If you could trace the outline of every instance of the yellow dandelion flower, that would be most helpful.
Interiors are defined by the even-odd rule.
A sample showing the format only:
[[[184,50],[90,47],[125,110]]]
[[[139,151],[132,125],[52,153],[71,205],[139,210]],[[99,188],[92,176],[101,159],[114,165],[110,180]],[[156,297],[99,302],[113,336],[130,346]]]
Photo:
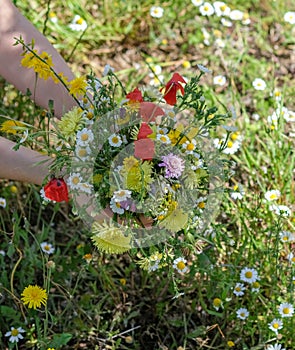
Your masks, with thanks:
[[[181,209],[176,208],[175,210],[174,210],[165,217],[159,224],[161,228],[164,228],[171,231],[175,233],[179,231],[184,228],[188,221],[188,214],[186,213]]]
[[[46,305],[47,299],[48,297],[46,291],[40,287],[36,285],[35,286],[29,285],[30,286],[26,287],[21,295],[22,297],[21,299],[26,306],[27,303],[29,308],[33,308],[35,309],[41,307],[41,304]]]
[[[17,134],[17,133],[20,128],[25,128],[25,124],[24,124],[21,122],[13,120],[6,120],[1,124],[0,131],[4,132],[8,134]]]
[[[34,52],[35,53],[31,52],[26,53],[21,61],[21,64],[25,67],[29,68],[33,68],[35,72],[39,75],[39,77],[45,80],[46,80],[50,77],[54,77],[54,72],[50,69],[54,66],[52,60],[51,56],[46,52],[44,51],[38,56],[34,55],[38,53],[35,49]]]
[[[86,91],[86,88],[87,84],[85,76],[81,76],[81,77],[76,78],[69,82],[69,86],[70,88],[69,92],[76,97],[79,95],[84,95]]]
[[[125,236],[121,229],[117,227],[110,221],[108,222],[104,221],[103,223],[95,222],[92,226],[92,233],[94,234],[91,238],[95,246],[100,250],[107,253],[112,254],[119,254],[123,253],[127,251],[131,248],[130,244],[131,238],[130,236]]]
[[[63,136],[67,139],[68,139],[75,136],[76,132],[81,128],[83,120],[83,116],[81,111],[78,107],[74,107],[74,108],[65,114],[62,118],[58,123],[58,128]]]

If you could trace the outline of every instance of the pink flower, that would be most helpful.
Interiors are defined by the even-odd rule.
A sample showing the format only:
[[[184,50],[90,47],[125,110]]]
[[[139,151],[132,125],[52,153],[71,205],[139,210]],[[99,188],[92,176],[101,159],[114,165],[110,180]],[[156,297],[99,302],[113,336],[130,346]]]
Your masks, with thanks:
[[[158,165],[160,166],[164,166],[165,168],[165,177],[168,178],[176,178],[180,177],[184,169],[184,160],[178,156],[171,153],[166,156],[162,156],[161,158],[163,162]]]

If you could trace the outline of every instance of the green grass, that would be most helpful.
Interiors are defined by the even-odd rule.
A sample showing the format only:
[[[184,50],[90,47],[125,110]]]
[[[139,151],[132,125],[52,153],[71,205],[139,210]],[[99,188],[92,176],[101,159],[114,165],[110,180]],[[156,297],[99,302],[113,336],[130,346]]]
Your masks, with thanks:
[[[283,21],[284,13],[292,10],[291,1],[231,1],[227,5],[249,13],[251,24],[245,26],[238,22],[230,28],[223,27],[217,17],[202,17],[190,1],[166,1],[160,4],[164,9],[164,15],[161,19],[152,18],[149,13],[153,1],[63,1],[55,0],[44,2],[37,0],[31,3],[18,0],[15,4],[49,39],[66,59],[76,75],[92,72],[100,78],[105,64],[113,66],[130,92],[137,86],[149,87],[149,65],[160,64],[165,81],[176,71],[189,78],[198,74],[197,64],[203,64],[214,72],[204,75],[201,82],[208,105],[216,104],[221,112],[234,106],[237,117],[231,121],[243,137],[242,147],[233,155],[226,156],[232,163],[232,175],[224,185],[225,189],[219,216],[212,224],[214,235],[199,238],[187,249],[183,249],[182,254],[189,262],[190,271],[182,276],[168,266],[150,273],[140,268],[141,251],[136,249],[121,255],[107,255],[95,250],[89,238],[89,230],[71,211],[71,207],[63,204],[43,206],[36,186],[12,182],[8,179],[1,181],[0,197],[6,198],[7,208],[0,208],[0,248],[6,255],[0,255],[0,349],[84,349],[228,349],[228,340],[235,343],[234,349],[253,350],[266,349],[267,344],[281,343],[285,349],[294,349],[294,317],[283,318],[284,326],[279,332],[279,338],[267,325],[275,318],[280,318],[277,308],[280,303],[288,302],[295,306],[294,291],[295,263],[288,262],[287,255],[294,251],[294,243],[281,243],[279,236],[280,231],[291,231],[295,236],[294,145],[294,124],[281,118],[276,129],[272,130],[267,118],[275,110],[277,102],[270,95],[275,86],[282,91],[282,105],[294,111],[294,65],[292,61],[295,27]],[[6,83],[0,81],[0,114],[30,123],[39,122],[42,128],[45,124],[36,106]],[[49,296],[46,308],[32,310],[24,307],[20,299],[22,290],[30,284],[37,284],[47,289]],[[246,267],[256,268],[260,277],[260,291],[255,293],[248,284],[244,295],[239,297],[233,294],[234,287],[240,280],[240,270]],[[271,189],[281,190],[280,203],[292,209],[291,217],[286,218],[273,214],[264,200],[264,194]],[[15,346],[4,335],[12,326],[25,328],[24,339]],[[88,28],[84,33],[71,31],[68,26],[76,13],[87,21]],[[239,182],[246,192],[241,200],[233,200],[230,196],[233,186]],[[252,81],[259,76],[268,83],[265,91],[256,91],[252,86]],[[48,257],[40,248],[40,242],[51,242],[55,248],[54,254]],[[226,75],[227,85],[220,87],[212,84],[213,75]],[[251,315],[244,321],[237,318],[236,310],[245,306]],[[211,36],[209,46],[204,44],[201,28],[206,28]],[[218,310],[213,308],[213,298],[221,298],[223,307]],[[47,16],[53,10],[58,18],[58,24],[52,23]],[[220,36],[226,46],[221,49],[212,44]],[[92,253],[92,261],[88,264],[83,256]],[[189,60],[191,68],[184,68],[183,62]],[[259,120],[252,119],[255,112],[261,116]],[[222,128],[218,128],[215,136],[223,134]]]

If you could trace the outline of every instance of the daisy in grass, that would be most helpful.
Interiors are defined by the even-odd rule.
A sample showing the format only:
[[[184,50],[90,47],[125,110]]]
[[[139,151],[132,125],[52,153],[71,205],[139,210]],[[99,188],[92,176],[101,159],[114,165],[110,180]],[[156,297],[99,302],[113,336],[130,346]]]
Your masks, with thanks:
[[[182,257],[180,257],[176,259],[173,262],[173,268],[177,270],[180,273],[184,273],[188,271],[188,268],[186,264],[187,262],[187,260]]]
[[[129,198],[131,197],[132,192],[129,190],[118,190],[113,193],[113,198],[115,202],[120,202],[125,201]]]
[[[164,134],[164,135],[160,133],[161,134],[157,134],[157,140],[164,144],[170,144],[171,142],[170,138],[169,137],[169,136]]]
[[[285,243],[288,242],[293,242],[295,238],[293,234],[291,232],[287,231],[281,231],[279,234],[281,242]]]
[[[213,80],[213,84],[215,85],[224,86],[226,83],[226,77],[222,75],[218,75],[214,77]]]
[[[204,0],[191,0],[191,1],[194,6],[198,7],[203,4]]]
[[[113,213],[122,214],[123,214],[125,210],[124,209],[121,205],[119,201],[115,201],[115,199],[113,198],[111,198],[110,205],[110,207],[113,212]]]
[[[230,194],[231,198],[235,200],[241,200],[245,194],[243,187],[241,184],[238,184],[233,187],[233,190]]]
[[[279,216],[286,217],[290,217],[291,215],[291,209],[284,205],[277,205],[271,204],[273,205],[270,205],[269,209],[277,215]]]
[[[152,6],[150,9],[150,15],[155,18],[161,18],[163,16],[164,10],[162,7],[156,6]]]
[[[85,20],[78,15],[75,15],[73,21],[72,19],[72,23],[68,26],[73,30],[76,31],[82,31],[86,30],[87,26],[87,24]]]
[[[75,149],[76,156],[81,160],[84,161],[88,159],[89,159],[90,153],[91,155],[91,150],[89,146],[83,147],[79,146],[78,145]]]
[[[245,267],[247,268],[242,269],[241,273],[240,274],[240,279],[244,282],[252,283],[257,282],[255,281],[259,279],[258,273],[255,269]]]
[[[243,19],[244,15],[244,13],[242,11],[238,10],[232,10],[231,12],[230,10],[229,17],[232,20],[238,21]]]
[[[283,328],[283,324],[282,320],[278,319],[274,319],[273,321],[268,324],[270,330],[274,331],[277,335],[278,334],[278,330]]]
[[[279,199],[281,195],[281,192],[278,190],[271,190],[267,191],[264,195],[265,199],[268,201],[275,201]]]
[[[266,86],[266,84],[264,80],[260,78],[256,78],[252,83],[252,87],[253,86],[255,90],[259,90],[261,91],[265,90]]]
[[[223,17],[221,19],[221,23],[224,27],[228,27],[229,28],[233,26],[233,23],[227,19]]]
[[[41,307],[41,304],[45,306],[46,305],[48,296],[47,295],[46,290],[36,285],[35,286],[29,285],[29,286],[25,288],[21,295],[22,297],[21,299],[25,305],[29,304],[28,305],[29,308],[33,308],[35,309]]]
[[[289,109],[287,114],[284,114],[284,118],[286,122],[295,122],[295,112],[290,110]]]
[[[114,134],[112,134],[108,139],[109,144],[114,147],[120,147],[122,145],[123,141],[120,135]]]
[[[49,12],[49,18],[52,23],[57,23],[58,21],[58,19],[55,12]]]
[[[285,13],[284,16],[284,21],[291,24],[295,24],[295,12],[293,11],[289,11]]]
[[[9,341],[12,343],[18,343],[19,341],[19,340],[23,339],[23,335],[20,333],[24,333],[25,331],[21,327],[15,328],[16,327],[11,327],[11,330],[5,333],[5,336],[8,337],[9,337]]]
[[[55,249],[52,244],[46,242],[42,242],[40,245],[43,252],[49,255],[49,254],[53,254],[55,250]]]
[[[72,189],[79,189],[80,184],[82,181],[82,176],[78,173],[72,173],[67,180],[67,182],[68,186]]]
[[[210,3],[206,2],[200,6],[199,9],[202,16],[210,16],[214,14],[214,8]]]
[[[218,17],[225,16],[229,16],[231,10],[230,9],[225,3],[220,1],[217,1],[213,3],[213,5],[215,12]]]
[[[85,193],[91,194],[93,190],[93,186],[90,184],[85,182],[83,183],[79,183],[78,188],[80,190]]]
[[[214,307],[217,312],[221,306],[222,308],[222,300],[218,298],[214,298],[213,303],[213,307]]]
[[[182,144],[182,147],[186,154],[193,154],[196,148],[197,143],[195,139],[191,139],[189,142],[189,140]]]
[[[181,175],[184,169],[184,160],[178,156],[172,153],[171,153],[166,156],[161,156],[162,163],[159,164],[160,167],[165,167],[165,177],[168,178],[179,178]]]
[[[236,285],[235,285],[233,293],[237,296],[243,296],[244,294],[244,290],[246,289],[243,283],[236,283]]]
[[[278,310],[281,316],[281,317],[285,318],[286,317],[292,317],[294,313],[294,308],[292,304],[285,302],[280,304]]]
[[[270,94],[271,97],[274,97],[275,101],[279,102],[280,100],[281,102],[282,96],[282,92],[278,89],[273,89],[275,90],[271,93]]]
[[[268,345],[267,349],[265,350],[286,350],[284,347],[283,349],[281,344],[275,344],[273,345]]]
[[[292,252],[287,255],[287,259],[288,259],[290,263],[294,264],[295,262],[295,256]]]
[[[237,318],[241,318],[239,319],[244,320],[249,316],[249,313],[247,309],[245,308],[241,308],[236,311]]]
[[[6,208],[6,199],[2,197],[0,197],[0,207],[5,208]]]
[[[251,291],[254,292],[259,292],[260,288],[260,283],[257,281],[256,281],[252,283],[251,286]]]

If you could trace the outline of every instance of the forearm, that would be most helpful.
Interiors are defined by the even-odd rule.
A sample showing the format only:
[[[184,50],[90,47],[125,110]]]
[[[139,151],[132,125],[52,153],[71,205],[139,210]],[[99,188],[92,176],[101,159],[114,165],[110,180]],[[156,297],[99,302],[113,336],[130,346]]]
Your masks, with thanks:
[[[51,158],[43,155],[37,152],[22,146],[16,151],[13,150],[15,143],[0,136],[0,178],[15,180],[24,182],[33,183],[37,185],[41,185],[44,179],[49,173],[48,169],[51,163]]]
[[[29,43],[34,39],[35,45],[35,49],[40,53],[44,51],[51,55],[55,71],[58,73],[63,72],[66,77],[70,80],[74,78],[73,74],[67,64],[45,37],[25,18],[21,14],[9,0],[0,0],[0,73],[4,78],[18,89],[24,93],[29,89],[36,104],[40,105],[41,107],[48,108],[48,101],[53,99],[54,103],[55,116],[61,117],[63,113],[67,111],[76,104],[74,100],[68,93],[64,86],[61,83],[55,84],[50,77],[47,81],[38,78],[36,87],[35,89],[36,79],[35,72],[31,69],[26,68],[21,66],[22,53],[22,49],[21,45],[13,46],[16,38],[22,37],[25,43]]]

